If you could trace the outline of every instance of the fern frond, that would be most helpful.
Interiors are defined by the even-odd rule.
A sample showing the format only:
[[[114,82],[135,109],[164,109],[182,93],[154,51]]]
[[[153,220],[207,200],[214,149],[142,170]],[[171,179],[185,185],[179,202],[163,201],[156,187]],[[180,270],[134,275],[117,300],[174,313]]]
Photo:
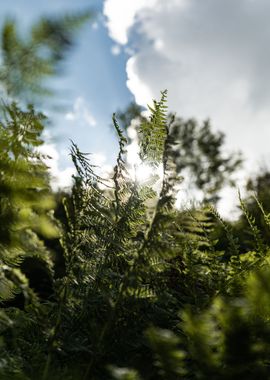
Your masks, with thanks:
[[[240,192],[238,192],[239,202],[240,202],[240,206],[243,212],[250,227],[250,229],[253,235],[254,239],[256,243],[258,255],[262,256],[262,258],[265,254],[265,245],[262,239],[261,234],[257,226],[254,218],[249,212],[246,207],[244,202],[241,197]]]
[[[233,235],[233,234],[232,230],[228,224],[229,223],[226,223],[218,212],[217,209],[211,206],[210,207],[210,211],[218,221],[221,225],[223,229],[224,230],[229,244],[230,254],[231,258],[233,256],[236,260],[239,259],[239,254],[240,254],[239,250],[239,246],[236,239]]]
[[[167,89],[161,93],[161,97],[160,102],[154,101],[153,107],[148,106],[151,113],[150,120],[145,120],[142,124],[139,130],[139,133],[141,137],[140,150],[140,157],[142,161],[152,166],[157,166],[162,160],[164,149],[165,140],[168,133],[166,117],[166,112],[167,108],[166,104],[167,94]]]

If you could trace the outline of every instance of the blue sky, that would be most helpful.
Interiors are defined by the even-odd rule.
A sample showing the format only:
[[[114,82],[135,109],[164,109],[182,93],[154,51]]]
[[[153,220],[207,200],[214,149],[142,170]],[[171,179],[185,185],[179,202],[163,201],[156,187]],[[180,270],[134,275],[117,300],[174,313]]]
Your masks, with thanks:
[[[22,0],[12,0],[12,2],[0,2],[0,19],[1,23],[7,16],[15,17],[19,26],[26,27],[43,15],[50,14],[61,14],[66,11],[92,9],[95,13],[93,20],[84,26],[78,36],[75,48],[70,52],[64,65],[65,69],[61,77],[53,81],[53,85],[59,93],[55,98],[55,103],[65,104],[64,108],[57,112],[49,112],[53,122],[50,128],[50,134],[60,156],[58,164],[63,168],[71,165],[68,155],[68,149],[71,139],[78,144],[82,151],[94,153],[106,156],[108,163],[112,163],[117,151],[117,142],[111,127],[111,117],[114,112],[130,103],[135,98],[126,87],[125,65],[127,57],[124,51],[116,55],[112,54],[111,50],[115,43],[108,35],[107,29],[104,23],[104,18],[102,14],[103,2],[99,0],[90,1],[82,0],[71,1],[67,0],[44,1],[30,0],[26,2]],[[90,123],[92,118],[94,122]]]

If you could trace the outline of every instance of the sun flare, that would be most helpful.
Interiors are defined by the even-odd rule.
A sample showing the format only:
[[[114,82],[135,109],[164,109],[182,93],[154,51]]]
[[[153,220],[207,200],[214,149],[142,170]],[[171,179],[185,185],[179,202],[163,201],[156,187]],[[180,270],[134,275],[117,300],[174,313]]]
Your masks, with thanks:
[[[148,165],[144,163],[140,163],[134,166],[134,173],[135,179],[139,182],[144,182],[150,179],[153,174],[153,169]]]

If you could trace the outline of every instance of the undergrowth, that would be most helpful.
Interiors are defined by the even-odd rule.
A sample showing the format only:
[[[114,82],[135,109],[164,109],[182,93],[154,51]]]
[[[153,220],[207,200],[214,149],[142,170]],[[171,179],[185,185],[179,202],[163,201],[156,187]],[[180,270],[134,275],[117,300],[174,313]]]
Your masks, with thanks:
[[[50,190],[48,170],[37,148],[42,144],[41,135],[45,118],[31,108],[23,112],[15,104],[3,106],[5,111],[0,124],[0,194],[0,301],[0,379],[36,380],[139,379],[269,379],[270,327],[270,292],[269,245],[261,239],[260,231],[241,198],[240,203],[254,237],[254,250],[242,252],[230,225],[220,216],[215,208],[206,204],[200,208],[179,211],[175,206],[176,189],[181,188],[181,181],[172,155],[173,145],[166,113],[166,90],[150,109],[150,117],[139,127],[140,143],[140,159],[155,172],[158,167],[162,167],[161,178],[154,174],[143,183],[132,177],[126,158],[126,140],[114,116],[113,121],[119,140],[119,152],[111,178],[106,180],[99,176],[88,157],[73,143],[71,149],[71,155],[76,171],[71,193],[61,198],[64,215],[59,221],[52,211],[55,207],[55,196]],[[31,282],[22,264],[30,258],[39,262],[52,286],[48,294],[40,294]],[[226,249],[220,250],[214,233],[218,225],[227,241]],[[62,275],[56,275],[59,254],[62,258]],[[265,223],[269,226],[269,217],[258,200]],[[53,239],[57,241],[57,250],[51,249],[47,243]]]

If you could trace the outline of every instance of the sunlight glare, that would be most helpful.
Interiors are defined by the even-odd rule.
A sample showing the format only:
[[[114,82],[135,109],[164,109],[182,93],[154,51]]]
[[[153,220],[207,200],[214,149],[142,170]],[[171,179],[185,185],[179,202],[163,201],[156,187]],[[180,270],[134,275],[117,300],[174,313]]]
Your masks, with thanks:
[[[135,177],[137,181],[142,183],[150,179],[153,174],[153,170],[149,165],[142,163],[135,165],[134,171]]]

